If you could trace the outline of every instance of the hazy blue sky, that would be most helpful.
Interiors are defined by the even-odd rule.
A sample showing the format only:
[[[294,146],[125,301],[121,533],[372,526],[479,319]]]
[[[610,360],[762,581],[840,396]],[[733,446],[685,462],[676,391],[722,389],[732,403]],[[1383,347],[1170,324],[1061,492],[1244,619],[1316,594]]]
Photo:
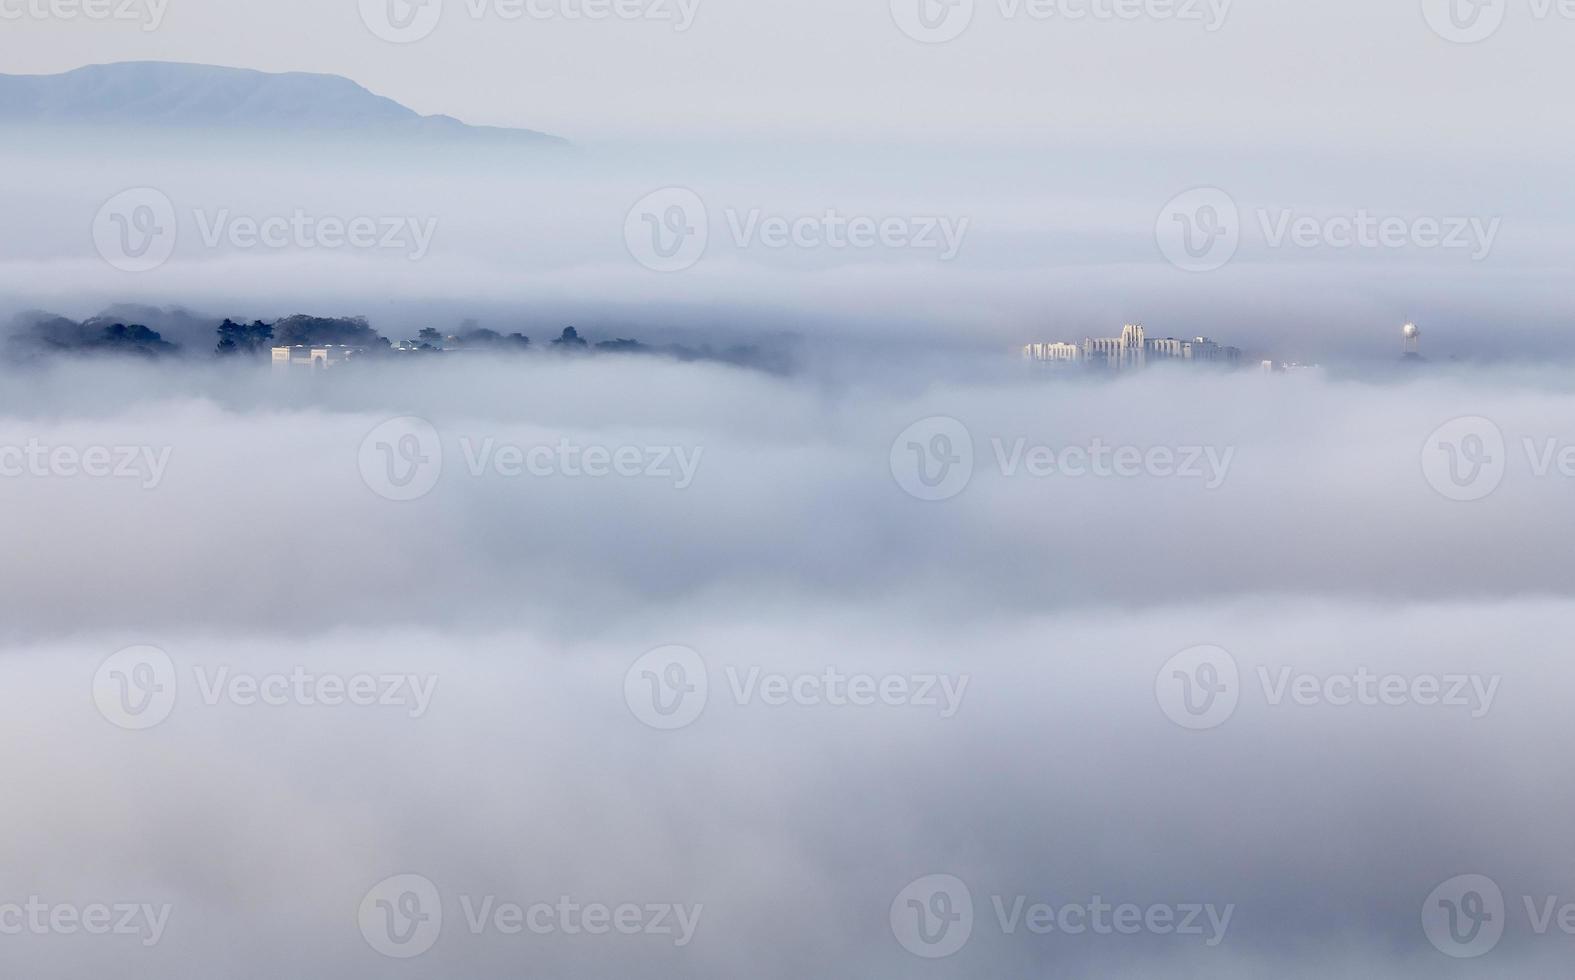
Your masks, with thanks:
[[[1557,96],[1575,81],[1566,55],[1575,39],[1575,24],[1526,0],[1512,0],[1498,34],[1476,45],[1451,44],[1430,28],[1420,2],[1239,0],[1224,5],[1222,18],[1199,0],[1195,19],[1101,19],[1113,0],[1060,0],[1046,20],[1009,0],[977,0],[967,31],[948,43],[922,44],[901,33],[889,0],[800,0],[791,4],[736,0],[695,0],[690,28],[675,30],[679,0],[663,0],[648,19],[566,20],[582,0],[532,0],[545,15],[508,20],[489,0],[479,20],[470,13],[482,0],[444,0],[437,26],[420,42],[394,45],[372,35],[354,0],[169,0],[157,31],[138,23],[22,19],[5,24],[7,72],[54,72],[101,60],[158,59],[345,74],[422,111],[451,113],[472,122],[538,127],[581,139],[619,134],[834,135],[947,142],[976,138],[1053,145],[1068,140],[1110,141],[1147,153],[1180,143],[1205,148],[1281,145],[1364,151],[1390,146],[1442,153],[1496,151],[1510,145],[1540,152],[1568,152],[1572,137],[1557,113]],[[1193,0],[1175,0],[1178,12],[1194,13]],[[1084,9],[1095,13],[1081,21],[1064,18]]]

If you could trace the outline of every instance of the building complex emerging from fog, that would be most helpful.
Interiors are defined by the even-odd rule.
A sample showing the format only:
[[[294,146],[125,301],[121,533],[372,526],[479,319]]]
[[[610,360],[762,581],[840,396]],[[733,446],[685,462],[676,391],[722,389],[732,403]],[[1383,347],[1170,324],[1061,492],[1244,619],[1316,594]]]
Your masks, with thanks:
[[[310,346],[304,345],[278,346],[272,348],[272,363],[275,370],[288,370],[294,368],[310,370],[319,370],[331,368],[347,361],[359,353],[363,352],[364,348],[339,345]]]
[[[1064,342],[1032,343],[1021,348],[1024,359],[1034,362],[1060,362],[1107,369],[1128,370],[1144,367],[1151,361],[1178,360],[1216,363],[1228,366],[1239,365],[1242,353],[1238,348],[1220,345],[1205,337],[1197,337],[1190,340],[1171,338],[1147,338],[1142,324],[1126,324],[1118,338],[1086,338],[1079,344]]]

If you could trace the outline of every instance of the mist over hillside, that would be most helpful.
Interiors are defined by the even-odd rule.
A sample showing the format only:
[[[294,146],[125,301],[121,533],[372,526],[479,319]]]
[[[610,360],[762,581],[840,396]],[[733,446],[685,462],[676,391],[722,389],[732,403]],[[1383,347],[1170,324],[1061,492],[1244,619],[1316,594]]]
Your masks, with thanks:
[[[10,129],[0,162],[12,179],[0,192],[0,315],[39,308],[82,319],[118,302],[231,311],[262,319],[299,311],[366,315],[396,331],[418,330],[433,313],[563,324],[616,336],[669,330],[789,332],[878,349],[980,347],[1006,353],[1025,343],[1115,335],[1124,323],[1141,322],[1158,336],[1202,337],[1295,360],[1394,359],[1402,322],[1421,322],[1430,354],[1474,358],[1556,357],[1575,283],[1560,271],[1574,256],[1575,201],[1567,192],[1531,192],[1556,180],[1550,160],[1423,159],[1401,147],[1362,160],[1322,152],[1229,154],[1183,149],[1152,158],[1084,144],[1046,153],[1009,147],[750,142],[580,145],[573,153],[536,153],[526,146],[423,141],[413,145],[351,130],[309,136],[217,135],[223,128],[126,132],[30,124]],[[1375,216],[1460,215],[1495,233],[1472,248],[1301,246],[1283,222],[1364,212]],[[1240,243],[1229,263],[1206,273],[1176,267],[1156,244],[1168,201],[1206,181],[1229,191],[1240,213]],[[700,201],[689,227],[706,229],[705,249],[681,271],[653,270],[630,250],[666,228],[667,205],[643,214],[654,194],[685,191]],[[104,259],[140,206],[155,206],[169,238],[164,261],[129,273]],[[863,247],[830,245],[824,238],[855,222],[905,228],[905,236]],[[361,221],[373,229],[360,246],[319,233]],[[826,228],[795,244],[791,231]]]

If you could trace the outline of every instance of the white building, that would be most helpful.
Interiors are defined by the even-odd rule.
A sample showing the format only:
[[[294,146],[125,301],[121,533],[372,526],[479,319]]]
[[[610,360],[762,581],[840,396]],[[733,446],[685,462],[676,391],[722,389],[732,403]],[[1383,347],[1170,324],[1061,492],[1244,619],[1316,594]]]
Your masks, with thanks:
[[[1083,348],[1076,344],[1061,342],[1035,343],[1023,346],[1022,353],[1024,359],[1036,362],[1080,362],[1083,355]]]
[[[1083,345],[1084,358],[1089,364],[1118,370],[1129,370],[1146,365],[1147,352],[1144,327],[1140,324],[1128,324],[1123,327],[1121,335],[1115,338],[1085,338]]]
[[[364,348],[336,345],[312,346],[296,345],[292,346],[280,346],[272,348],[272,365],[277,370],[301,369],[308,370],[325,370],[343,363],[362,352]]]
[[[1162,360],[1171,359],[1186,359],[1190,357],[1190,343],[1174,338],[1154,338],[1146,341],[1148,353],[1151,357]]]
[[[1185,357],[1190,360],[1205,361],[1223,361],[1228,359],[1227,352],[1235,348],[1224,348],[1206,337],[1196,337],[1189,341],[1185,342]]]
[[[1171,338],[1158,338],[1146,341],[1148,353],[1157,359],[1173,359],[1234,364],[1239,362],[1242,352],[1237,348],[1220,345],[1205,337],[1196,337],[1190,340]]]
[[[1090,366],[1122,371],[1143,368],[1150,359],[1216,362],[1231,365],[1239,364],[1242,352],[1238,348],[1222,346],[1205,337],[1196,337],[1190,340],[1171,338],[1147,338],[1143,324],[1126,324],[1119,337],[1099,338],[1085,338],[1080,345],[1061,342],[1028,344],[1021,349],[1025,360],[1037,362],[1081,362]]]

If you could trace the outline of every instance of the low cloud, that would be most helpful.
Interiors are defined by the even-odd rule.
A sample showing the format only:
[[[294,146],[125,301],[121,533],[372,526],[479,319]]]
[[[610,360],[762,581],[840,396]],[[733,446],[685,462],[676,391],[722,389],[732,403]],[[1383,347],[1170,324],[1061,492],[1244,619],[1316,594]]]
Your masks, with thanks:
[[[8,900],[169,904],[166,934],[155,946],[61,934],[7,936],[12,965],[37,972],[115,967],[127,977],[186,975],[235,958],[271,971],[374,977],[407,968],[369,948],[355,909],[385,878],[412,873],[433,884],[442,907],[441,932],[410,969],[485,976],[528,965],[559,974],[611,968],[633,976],[1044,975],[1312,976],[1345,969],[1371,976],[1533,975],[1565,957],[1568,936],[1534,931],[1523,898],[1573,897],[1561,868],[1569,797],[1545,738],[1560,716],[1569,603],[1517,601],[1380,607],[1360,602],[1216,602],[1123,614],[1005,614],[960,629],[915,621],[897,609],[817,601],[747,617],[688,601],[646,616],[607,616],[595,639],[569,642],[531,629],[481,632],[362,628],[297,640],[169,630],[155,636],[174,664],[178,700],[157,727],[127,732],[100,715],[88,695],[104,657],[143,632],[108,631],[6,652],[4,709],[37,745],[7,762]],[[951,718],[915,705],[736,701],[724,678],[730,668],[796,676],[830,665],[873,677],[964,673],[967,693]],[[1484,717],[1448,704],[1274,704],[1256,679],[1258,667],[1320,676],[1499,674],[1502,693]],[[430,709],[415,717],[402,705],[208,702],[202,681],[221,668],[262,678],[307,665],[316,676],[421,675],[431,678]],[[466,918],[490,896],[496,903],[661,904],[700,910],[690,943],[659,933],[593,935],[504,930]],[[1009,910],[1020,896],[1025,906],[1103,903],[1229,909],[1224,935],[1056,933],[1004,927],[994,902]],[[1421,925],[1425,898],[1438,883],[1464,873],[1486,874],[1504,891],[1510,928],[1484,960],[1455,962],[1430,945]],[[1156,677],[1174,652],[1201,641],[1227,648],[1243,671],[1239,705],[1217,727],[1191,732],[1172,723],[1156,698]],[[703,713],[679,730],[654,730],[630,711],[625,676],[646,648],[679,641],[703,657],[712,682]],[[889,905],[911,881],[942,872],[967,883],[976,918],[956,955],[933,963],[908,953],[891,930]]]
[[[1557,459],[1572,396],[1557,374],[1422,369],[1400,381],[1157,369],[1113,381],[1025,372],[1016,361],[962,362],[920,375],[874,359],[784,377],[720,365],[613,356],[347,364],[313,376],[215,362],[67,361],[8,374],[0,395],[0,450],[40,446],[43,470],[0,477],[12,514],[0,543],[13,558],[0,578],[0,706],[32,746],[6,762],[7,901],[171,909],[159,941],[48,929],[5,937],[14,968],[182,977],[233,961],[272,972],[375,977],[405,969],[488,976],[510,969],[659,976],[1167,975],[1202,976],[1536,974],[1565,959],[1568,937],[1527,913],[1574,898],[1562,873],[1568,807],[1556,749],[1571,576],[1547,523],[1569,489]],[[1463,874],[1487,875],[1502,892],[1506,931],[1485,960],[1453,960],[1422,926],[1429,892]],[[973,930],[954,956],[933,962],[910,953],[891,923],[897,894],[927,875],[954,875],[972,896]],[[1212,935],[1048,933],[1037,907],[1213,908]],[[441,934],[410,964],[380,956],[356,910],[405,900],[404,874],[429,882],[443,911]],[[683,908],[691,941],[657,931],[571,935],[559,903]],[[157,483],[60,470],[56,450],[126,446],[168,450]],[[708,682],[702,710],[679,716],[633,700],[691,653],[702,666],[660,697]],[[1232,451],[1217,486],[1181,471],[1188,446]],[[650,469],[662,448],[698,461],[684,485]],[[1024,447],[1019,468],[1001,468],[992,441]],[[1235,688],[1227,703],[1206,700],[1222,676]],[[516,449],[520,466],[495,466],[498,446]],[[510,931],[514,905],[538,926]]]
[[[1102,606],[1141,608],[1238,596],[1315,596],[1396,602],[1558,594],[1575,586],[1538,516],[1558,507],[1571,478],[1559,464],[1570,397],[1557,377],[1440,370],[1385,384],[1301,376],[1161,370],[1105,384],[1025,373],[1004,357],[991,374],[968,367],[925,382],[878,364],[787,379],[718,365],[608,356],[350,365],[321,377],[282,377],[254,367],[70,362],[8,379],[0,443],[19,460],[4,484],[13,507],[32,516],[0,531],[8,552],[29,557],[6,572],[0,610],[13,632],[119,625],[318,629],[375,622],[511,622],[521,609],[572,632],[591,628],[611,609],[660,607],[679,598],[892,601],[960,615]],[[1487,499],[1462,502],[1430,483],[1423,448],[1437,429],[1464,414],[1488,419],[1504,442],[1501,475]],[[913,430],[943,418],[973,447],[968,479],[948,500],[922,500],[912,492]],[[125,447],[164,463],[157,482],[85,478],[17,455]],[[402,462],[404,418],[429,426],[440,459],[418,499],[393,500],[377,471]]]

